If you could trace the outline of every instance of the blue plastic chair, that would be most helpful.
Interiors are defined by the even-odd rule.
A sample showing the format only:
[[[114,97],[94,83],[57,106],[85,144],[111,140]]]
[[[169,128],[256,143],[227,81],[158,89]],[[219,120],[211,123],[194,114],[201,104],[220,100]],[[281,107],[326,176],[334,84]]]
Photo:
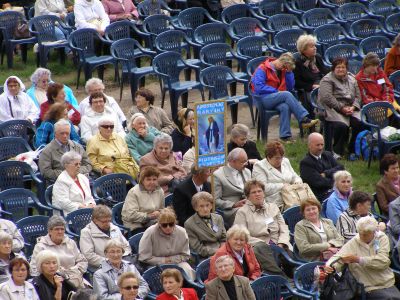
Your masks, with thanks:
[[[15,157],[19,154],[27,152],[32,151],[32,150],[27,141],[20,137],[2,137],[4,138],[0,138],[0,161],[8,160],[9,159]]]
[[[300,266],[304,263],[304,261],[295,259],[291,258],[286,250],[276,245],[270,245],[270,249],[272,250],[272,253],[277,264],[280,265],[283,257],[284,260],[294,268]]]
[[[314,281],[314,271],[315,267],[322,266],[326,263],[323,262],[310,262],[304,264],[296,269],[294,273],[294,278],[295,287],[300,293],[312,296],[314,300],[318,300],[319,298],[318,281],[316,284]]]
[[[326,218],[327,218],[327,207],[328,199],[325,199],[322,203],[321,214],[320,212],[321,217]]]
[[[74,238],[79,239],[81,230],[87,226],[91,221],[92,220],[92,216],[93,208],[82,208],[69,213],[65,218],[65,220],[67,224],[66,229],[67,234],[73,237]]]
[[[394,36],[386,30],[382,24],[382,23],[375,19],[362,19],[352,23],[350,26],[349,32],[350,36],[358,40],[358,44],[363,39],[372,36],[380,36],[382,35],[390,37],[388,38],[393,38]]]
[[[340,6],[337,10],[337,17],[339,20],[346,21],[347,23],[343,25],[345,26],[347,30],[349,30],[351,23],[355,21],[366,18],[370,18],[370,13],[366,6],[360,3],[356,2],[350,2],[352,3],[347,3]]]
[[[64,216],[63,211],[63,210],[52,205],[52,197],[53,185],[50,185],[46,188],[45,193],[45,202],[43,203],[44,205],[53,209],[53,212],[56,211],[58,215],[62,216],[62,217]]]
[[[267,56],[261,56],[254,58],[250,60],[247,64],[247,73],[249,77],[252,77],[253,74],[259,65],[263,62],[269,57]]]
[[[173,204],[173,193],[172,193],[168,195],[167,195],[164,200],[164,205],[165,207],[172,206]]]
[[[153,58],[157,54],[153,51],[147,50],[141,46],[135,39],[129,38],[121,39],[112,43],[110,51],[112,56],[116,61],[121,63],[122,73],[120,85],[120,102],[122,97],[124,78],[128,78],[130,83],[132,99],[135,99],[135,94],[138,89],[141,79],[148,75],[154,74],[153,66],[148,66],[138,67],[136,62],[138,58],[144,57],[148,57]],[[144,82],[141,83],[144,85]]]
[[[351,0],[319,0],[321,7],[325,7],[330,9],[334,11],[335,11],[342,6],[348,3],[351,3]]]
[[[387,17],[395,12],[399,12],[399,8],[395,0],[375,0],[371,2],[370,2],[368,6],[371,16],[378,19],[383,22]]]
[[[153,15],[148,17],[143,21],[141,33],[139,30],[140,35],[147,38],[148,46],[149,48],[153,50],[154,48],[154,41],[157,35],[161,33],[175,28],[173,25],[172,18],[163,14],[156,14],[158,15]]]
[[[128,192],[127,185],[127,181],[132,187],[136,185],[136,181],[130,176],[126,174],[120,173],[115,173],[113,174],[108,174],[100,177],[96,179],[93,183],[92,191],[94,199],[109,199],[117,203],[125,201],[126,196]]]
[[[252,98],[247,95],[229,96],[227,85],[233,81],[240,82],[244,84],[248,83],[247,79],[243,79],[239,78],[233,73],[231,69],[225,66],[212,66],[202,70],[200,74],[200,81],[203,86],[208,88],[211,95],[211,99],[224,99],[230,107],[231,111],[232,123],[235,124],[237,123],[238,103],[246,103],[249,107],[250,112],[253,124],[255,123],[254,119]]]
[[[222,13],[221,14],[221,19],[223,23],[228,24],[237,19],[245,17],[252,17],[257,18],[262,21],[266,21],[266,18],[260,16],[255,13],[255,12],[249,5],[245,4],[234,4],[223,9]]]
[[[304,218],[300,210],[300,206],[293,206],[283,212],[283,217],[285,221],[285,222],[288,226],[291,238],[292,241],[294,237],[294,235],[295,225]]]
[[[360,52],[358,47],[352,44],[340,44],[329,47],[326,51],[323,58],[325,65],[329,67],[332,65],[332,61],[336,58],[341,57],[345,58],[349,61],[350,60],[357,60],[361,61],[362,59]]]
[[[360,51],[361,56],[364,57],[367,53],[372,52],[377,54],[381,60],[385,58],[387,49],[392,47],[392,43],[391,42],[387,37],[383,36],[372,36],[366,38],[361,41],[359,45]]]
[[[196,268],[196,280],[200,285],[205,286],[205,280],[207,280],[209,273],[211,258],[207,258],[199,263]]]
[[[126,20],[120,20],[122,21],[117,21],[112,23],[108,26],[106,27],[104,35],[104,38],[106,42],[108,41],[110,45],[115,41],[122,39],[130,38],[134,38],[135,36],[136,31],[136,27],[134,23],[130,21]]]
[[[256,58],[265,56],[267,54],[273,54],[269,49],[270,45],[266,38],[262,37],[254,36],[246,37],[241,39],[237,42],[236,53],[236,57],[240,62],[242,71],[245,72],[247,71],[247,66],[250,60]]]
[[[94,69],[99,68],[98,72],[99,77],[103,80],[104,70],[104,65],[111,64],[115,66],[116,75],[118,70],[114,58],[110,55],[106,55],[96,56],[96,41],[102,44],[104,40],[95,29],[80,29],[71,33],[68,39],[69,44],[71,49],[77,52],[78,56],[78,64],[77,89],[79,86],[80,75],[82,68],[85,76],[85,82],[92,77],[92,73]]]
[[[140,2],[137,6],[137,10],[139,15],[141,19],[145,19],[146,17],[151,16],[157,14],[162,14],[162,10],[164,10],[168,11],[171,15],[175,15],[179,13],[181,11],[179,10],[173,9],[168,6],[165,2],[166,1],[160,0],[155,1],[153,0],[145,0]]]
[[[0,137],[21,137],[27,141],[29,143],[35,133],[36,129],[34,125],[30,122],[26,120],[22,120],[14,119],[16,120],[11,120],[0,123]]]
[[[46,67],[50,50],[58,49],[60,61],[61,64],[65,64],[65,50],[68,46],[67,40],[59,40],[56,35],[55,27],[60,27],[65,30],[69,31],[73,30],[70,28],[58,17],[54,15],[42,15],[44,16],[33,17],[29,22],[29,31],[37,37],[38,45],[38,58],[39,56],[38,66]]]
[[[143,232],[139,232],[141,233],[138,233],[129,238],[129,243],[133,254],[138,254],[139,250],[139,244],[141,239],[143,235]]]
[[[350,37],[343,27],[338,24],[325,24],[327,25],[322,25],[314,29],[314,34],[318,40],[318,44],[322,46],[322,53],[324,53],[329,46],[345,43],[350,43],[355,40]]]
[[[269,300],[284,299],[288,299],[292,297],[299,297],[305,299],[313,299],[312,296],[300,293],[291,287],[288,281],[284,277],[275,275],[270,275],[266,276],[262,276],[251,283],[251,288],[252,288],[257,300]]]
[[[389,77],[389,79],[393,86],[394,90],[395,97],[398,98],[400,97],[400,70],[393,72]]]
[[[17,222],[16,221],[16,225],[24,239],[25,243],[24,252],[27,258],[30,258],[33,252],[33,250],[37,242],[37,238],[43,236],[47,235],[48,232],[47,225],[49,218],[48,216],[43,216],[37,215],[35,216],[30,216],[22,219]]]
[[[392,264],[392,268],[397,271],[398,274],[400,271],[400,261],[398,249],[397,247],[393,247],[392,252],[391,260]]]
[[[130,231],[129,228],[125,227],[123,224],[122,218],[121,214],[124,203],[125,202],[121,202],[116,204],[115,204],[112,209],[112,223],[118,227],[122,232],[128,232]]]
[[[194,32],[193,37],[193,42],[195,57],[197,58],[199,57],[199,53],[202,47],[209,44],[214,43],[224,43],[231,38],[227,30],[228,28],[227,24],[216,23],[208,23],[199,26]]]
[[[279,56],[281,54],[285,52],[297,52],[297,41],[299,37],[305,33],[304,30],[300,29],[286,29],[288,30],[283,30],[277,33],[274,38],[274,43],[272,47],[271,45],[271,50]]]
[[[73,29],[71,30],[76,30],[75,20],[75,16],[74,12],[71,12],[67,14],[64,21],[65,21],[66,24],[71,28]]]
[[[14,51],[17,45],[21,46],[22,61],[25,63],[27,62],[27,45],[34,45],[37,41],[36,37],[31,37],[23,39],[14,39],[14,32],[17,27],[24,19],[24,17],[21,13],[13,11],[6,11],[0,13],[0,29],[2,38],[1,43],[1,64],[3,64],[4,53],[7,57],[7,66],[10,70],[13,66]]]
[[[176,20],[175,26],[180,30],[185,32],[189,38],[193,38],[193,34],[195,29],[204,24],[209,23],[217,23],[221,22],[212,17],[207,10],[201,7],[191,7],[180,12]]]
[[[318,3],[318,1],[312,0],[294,0],[290,1],[285,1],[285,5],[287,10],[291,13],[298,15],[302,15],[305,12],[314,8],[316,8],[316,6]]]
[[[385,26],[387,31],[392,34],[398,34],[396,33],[400,32],[400,13],[394,13],[386,18],[385,21]]]
[[[380,130],[389,125],[389,120],[387,116],[388,111],[391,111],[395,119],[400,119],[400,116],[389,102],[380,101],[367,104],[361,110],[361,120],[364,125],[368,127],[372,134],[373,135],[377,135],[377,138],[372,139],[377,142],[379,153],[379,159],[383,157],[383,155],[389,152],[393,148],[400,145],[400,141],[387,141],[382,139],[381,135]]]
[[[285,8],[284,1],[282,0],[264,0],[259,3],[257,13],[258,15],[267,19],[277,14],[283,13],[285,12]]]
[[[267,24],[267,28],[277,33],[282,30],[293,29],[300,29],[304,27],[301,23],[296,15],[285,13],[279,13],[281,14],[276,14],[268,18]]]
[[[232,39],[236,42],[244,37],[253,36],[261,36],[270,39],[274,33],[274,31],[264,28],[260,21],[255,18],[249,17],[243,17],[234,20],[229,24],[228,31]]]
[[[182,58],[180,54],[170,51],[168,51],[157,55],[154,59],[152,63],[154,70],[163,82],[162,97],[162,108],[165,98],[166,91],[168,90],[170,97],[172,119],[176,119],[178,108],[178,101],[180,96],[182,95],[182,107],[187,107],[188,101],[188,95],[189,90],[196,89],[200,91],[203,102],[204,100],[204,94],[202,84],[197,80],[199,75],[200,67],[186,63]],[[196,71],[196,81],[180,81],[179,76],[181,71],[188,68]],[[204,26],[213,24],[205,24]],[[196,31],[201,27],[200,26]]]
[[[340,23],[346,23],[346,21],[342,21],[337,18],[332,12],[330,9],[326,8],[314,8],[310,10],[309,10],[303,14],[301,19],[303,24],[304,24],[304,29],[308,30],[311,32],[316,28],[322,25]]]
[[[35,7],[33,6],[29,8],[28,11],[28,15],[27,13],[28,20],[32,19],[34,17],[35,13]]]

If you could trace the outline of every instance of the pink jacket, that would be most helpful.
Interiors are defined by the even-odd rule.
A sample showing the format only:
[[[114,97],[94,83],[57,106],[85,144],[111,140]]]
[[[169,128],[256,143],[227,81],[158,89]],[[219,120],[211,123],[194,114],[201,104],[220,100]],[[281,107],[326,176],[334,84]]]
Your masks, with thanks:
[[[122,0],[122,4],[119,0],[103,0],[102,3],[104,7],[106,13],[107,13],[109,17],[111,22],[117,21],[119,20],[118,15],[123,14],[127,14],[129,13],[133,15],[137,18],[139,16],[136,8],[132,1],[133,0]]]

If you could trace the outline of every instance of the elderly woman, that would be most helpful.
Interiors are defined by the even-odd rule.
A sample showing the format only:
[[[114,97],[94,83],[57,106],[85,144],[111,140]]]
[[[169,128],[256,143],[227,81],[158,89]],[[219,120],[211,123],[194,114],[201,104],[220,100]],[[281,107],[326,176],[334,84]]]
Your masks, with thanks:
[[[361,97],[357,82],[353,74],[348,71],[348,60],[340,57],[333,60],[331,70],[321,81],[318,96],[318,101],[325,109],[325,120],[329,122],[334,141],[333,150],[338,156],[343,156],[345,152],[345,146],[348,145],[348,150],[350,157],[354,154],[355,140],[359,132],[364,129],[360,119]],[[350,126],[352,135],[349,142],[349,130]]]
[[[122,20],[130,20],[137,19],[139,16],[138,12],[135,6],[131,0],[103,0],[102,3],[104,7],[106,13],[109,17],[111,22]]]
[[[100,92],[91,94],[89,98],[90,109],[87,110],[83,116],[80,124],[81,134],[82,139],[86,142],[92,137],[99,131],[98,126],[99,120],[103,117],[108,117],[114,120],[114,131],[123,137],[125,137],[125,132],[123,128],[121,123],[118,121],[118,117],[114,111],[109,107],[105,105],[106,101],[106,96]]]
[[[47,226],[48,234],[37,239],[37,243],[34,248],[30,263],[33,276],[39,275],[41,266],[38,255],[45,250],[50,250],[58,254],[59,258],[59,262],[56,270],[64,277],[69,279],[75,288],[83,287],[85,282],[82,275],[86,272],[88,264],[86,259],[79,250],[74,240],[70,239],[65,233],[66,222],[61,216],[52,216],[49,220]],[[46,300],[50,298],[42,298]]]
[[[255,141],[248,140],[250,132],[249,128],[243,124],[233,124],[231,131],[231,139],[227,146],[228,146],[228,153],[232,151],[233,149],[238,148],[243,148],[248,156],[248,163],[247,168],[253,171],[253,165],[258,162],[261,158],[260,154],[257,149]]]
[[[62,210],[65,216],[66,215],[81,208],[93,208],[96,204],[92,195],[89,180],[87,177],[79,172],[82,158],[81,155],[74,151],[70,151],[63,154],[61,158],[61,163],[65,169],[58,177],[53,187],[53,197],[52,202],[54,206]]]
[[[118,278],[117,284],[119,289],[119,293],[121,294],[121,300],[135,300],[139,299],[140,300],[138,297],[139,284],[139,280],[135,273],[131,272],[126,272],[121,275]]]
[[[394,72],[398,70],[400,70],[400,34],[398,34],[395,38],[393,42],[392,47],[390,50],[387,54],[385,59],[384,70],[384,71],[388,77],[389,76]]]
[[[61,274],[57,271],[60,267],[60,262],[59,257],[63,254],[57,254],[56,252],[49,250],[42,250],[35,258],[37,266],[37,271],[39,275],[32,279],[32,283],[40,299],[68,300],[72,294],[76,289],[70,281],[64,274]]]
[[[209,281],[217,277],[215,266],[215,262],[219,257],[227,255],[231,256],[234,261],[234,274],[246,277],[253,281],[261,276],[261,270],[253,249],[249,243],[250,235],[248,230],[244,226],[234,225],[227,231],[227,242],[222,245],[211,258],[210,263],[210,268],[207,281]]]
[[[10,120],[18,119],[27,120],[31,122],[31,123],[35,123],[39,116],[39,110],[34,104],[28,95],[24,92],[25,86],[19,78],[15,76],[11,76],[6,79],[4,86],[4,92],[0,96],[0,122],[4,122]]]
[[[381,211],[385,215],[389,215],[389,203],[395,199],[400,196],[400,186],[399,163],[398,159],[395,154],[389,153],[384,155],[380,162],[380,170],[382,175],[383,175],[376,185],[376,193],[377,197],[378,205]]]
[[[41,104],[42,104],[49,100],[49,96],[47,95],[47,91],[50,83],[52,82],[51,77],[51,71],[47,69],[43,68],[37,68],[32,74],[30,78],[32,85],[26,92],[31,98],[37,108],[40,108]],[[72,89],[65,85],[63,85],[65,94],[63,100],[65,100],[74,107],[78,109],[78,102],[73,93]],[[58,3],[61,0],[57,0]]]
[[[161,281],[163,286],[164,292],[156,297],[156,300],[171,300],[175,299],[194,300],[198,300],[197,294],[195,290],[191,288],[182,288],[183,283],[183,279],[182,275],[179,270],[171,268],[169,269],[165,269],[161,274]]]
[[[161,133],[154,127],[148,126],[146,118],[142,113],[135,113],[131,118],[128,125],[129,133],[125,136],[125,140],[127,144],[132,157],[134,158],[138,164],[141,158],[141,157],[150,152],[153,148],[154,138]]]
[[[192,204],[193,208],[196,212],[195,214],[185,221],[184,226],[188,235],[190,248],[202,258],[207,258],[215,254],[216,252],[226,240],[226,232],[222,216],[211,212],[214,205],[214,198],[210,193],[202,191],[195,194],[192,198]]]
[[[54,103],[49,109],[45,115],[43,121],[40,125],[36,132],[36,135],[34,143],[35,147],[38,148],[43,145],[49,144],[54,138],[54,124],[60,120],[64,119],[68,121],[68,107],[66,103]],[[70,139],[80,144],[80,138],[75,129],[75,128],[69,120],[70,126]]]
[[[192,141],[193,141],[192,137],[194,136],[194,126],[195,122],[194,117],[194,110],[187,108],[182,108],[178,113],[176,118],[175,123],[177,127],[172,131],[171,135],[173,142],[173,147],[172,152],[180,152],[184,154],[193,146]]]
[[[87,150],[88,156],[93,166],[94,170],[103,175],[114,173],[124,173],[129,175],[136,179],[139,171],[139,167],[129,154],[129,150],[125,141],[124,138],[114,132],[113,131],[115,124],[115,119],[108,116],[103,116],[98,122],[99,132],[90,139],[87,145]]]
[[[154,105],[154,95],[149,89],[141,88],[135,94],[136,107],[135,105],[130,109],[129,114],[131,116],[136,113],[142,113],[146,118],[148,122],[149,126],[155,127],[157,129],[162,132],[169,134],[173,131],[174,127],[172,121],[168,117],[166,111],[159,107]]]
[[[110,23],[110,19],[106,13],[103,6],[99,0],[75,0],[74,11],[76,28],[79,29],[88,28],[95,29],[100,35],[104,35],[105,29]]]
[[[348,171],[342,170],[334,173],[334,192],[324,201],[327,201],[325,214],[328,219],[332,220],[333,224],[336,224],[339,217],[341,213],[345,211],[349,206],[348,199],[352,192],[352,176]]]
[[[388,237],[382,232],[378,231],[378,223],[373,217],[367,216],[361,218],[357,223],[357,228],[358,234],[343,246],[340,251],[333,256],[325,265],[325,270],[329,273],[333,271],[331,263],[340,258],[341,259],[332,266],[340,273],[343,264],[347,264],[350,271],[359,283],[363,284],[366,292],[366,299],[400,299],[400,292],[395,286],[395,278],[393,272],[390,268],[391,261],[390,258],[390,246]]]
[[[147,228],[156,223],[160,214],[160,210],[164,207],[164,193],[158,183],[158,180],[160,173],[157,168],[149,166],[141,169],[139,183],[129,190],[124,203],[121,214],[124,225],[134,232],[138,232],[143,231]]]
[[[249,242],[253,247],[257,259],[260,263],[262,270],[270,274],[286,276],[275,260],[269,245],[273,244],[282,248],[286,251],[291,254],[292,246],[289,240],[289,231],[278,207],[275,203],[265,202],[265,187],[263,182],[253,179],[246,182],[244,188],[244,192],[247,199],[244,205],[237,211],[234,223],[245,227],[249,230],[250,236]],[[292,271],[288,266],[284,266],[285,270],[288,274]]]
[[[5,300],[39,300],[39,297],[35,289],[32,284],[26,281],[30,274],[29,273],[30,267],[28,262],[22,257],[11,259],[8,270],[11,275],[11,277],[8,281],[1,284],[0,287],[0,299]]]
[[[188,237],[185,229],[177,225],[176,226],[177,220],[174,211],[170,208],[165,208],[161,210],[157,223],[149,227],[144,233],[139,245],[139,260],[144,263],[150,265],[168,264],[169,263],[176,264],[183,268],[188,275],[193,279],[195,278],[194,271],[187,262],[190,258],[189,243]]]
[[[5,232],[0,232],[0,283],[6,282],[9,278],[10,276],[9,269],[9,265],[10,261],[16,257],[16,254],[12,251],[12,247],[13,239],[11,235]]]
[[[20,252],[24,247],[24,239],[20,232],[16,226],[13,222],[5,219],[0,218],[0,232],[4,232],[9,234],[12,238],[12,250],[15,254],[16,253]]]
[[[302,180],[295,172],[292,167],[289,160],[285,156],[284,158],[285,150],[281,142],[277,141],[268,142],[265,147],[265,156],[266,158],[258,162],[254,165],[252,177],[264,183],[266,200],[271,203],[275,203],[282,212],[286,204],[282,200],[281,192],[284,186],[294,184],[301,184]]]
[[[112,239],[107,242],[104,249],[104,253],[107,258],[101,264],[101,268],[94,273],[93,278],[93,287],[97,294],[106,299],[122,299],[117,285],[117,281],[120,274],[127,272],[133,272],[139,281],[139,289],[138,294],[140,298],[144,299],[147,295],[149,291],[149,287],[146,281],[142,277],[134,265],[122,260],[122,257],[125,251],[123,244],[116,240]]]
[[[280,131],[279,135],[282,140],[286,141],[290,141],[292,136],[291,132],[290,119],[292,112],[303,128],[309,128],[317,124],[318,120],[312,120],[308,117],[309,113],[298,101],[291,92],[294,88],[295,83],[293,71],[295,67],[295,62],[291,53],[288,52],[281,55],[278,59],[269,57],[257,68],[252,77],[251,82],[253,93],[257,95],[261,102],[263,108],[269,110],[278,110],[280,114]]]
[[[72,124],[77,125],[80,123],[81,117],[80,113],[78,112],[76,108],[72,106],[69,102],[66,102],[66,94],[64,89],[64,85],[57,83],[50,83],[48,86],[46,95],[48,100],[40,105],[40,120],[43,120],[45,115],[49,109],[52,104],[57,103],[64,103],[67,105],[68,113],[68,118]]]
[[[321,205],[318,200],[312,198],[301,201],[300,209],[304,218],[296,224],[294,236],[297,247],[298,247],[300,256],[305,259],[310,261],[319,260],[326,261],[342,247],[344,242],[343,237],[339,234],[331,220],[320,217]]]
[[[230,299],[237,299],[256,300],[254,293],[250,285],[249,279],[245,277],[236,275],[234,274],[235,268],[235,262],[233,258],[229,255],[225,255],[219,257],[215,262],[215,267],[218,277],[214,279],[206,284],[206,291],[207,299],[223,300]]]
[[[172,152],[173,145],[172,138],[168,135],[163,133],[157,136],[154,140],[154,146],[153,150],[149,153],[143,156],[140,160],[140,168],[148,166],[152,166],[158,168],[160,172],[160,176],[158,181],[161,187],[165,190],[169,187],[172,191],[179,181],[183,180],[186,175],[186,172],[181,166],[174,156]]]
[[[92,220],[86,227],[81,230],[79,245],[82,253],[88,261],[89,267],[90,269],[94,270],[98,269],[103,261],[105,261],[104,249],[108,241],[115,240],[120,242],[124,249],[123,256],[129,255],[132,251],[128,242],[121,232],[120,229],[111,222],[112,218],[112,214],[111,209],[104,205],[98,205],[93,208],[92,216]]]

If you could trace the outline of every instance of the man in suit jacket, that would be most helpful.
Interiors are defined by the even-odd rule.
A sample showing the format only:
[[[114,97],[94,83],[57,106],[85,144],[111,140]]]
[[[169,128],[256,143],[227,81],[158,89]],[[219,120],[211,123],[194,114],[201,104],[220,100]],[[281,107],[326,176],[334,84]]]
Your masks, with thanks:
[[[244,194],[244,186],[245,182],[251,179],[251,172],[246,168],[248,161],[247,153],[241,148],[235,148],[229,153],[227,159],[229,163],[225,166],[221,167],[213,173],[214,179],[214,195],[216,202],[216,207],[223,211],[223,216],[226,223],[230,226],[233,224],[236,213],[237,210],[245,204],[246,200]]]
[[[229,255],[225,255],[220,257],[215,261],[216,271],[218,277],[212,280],[206,284],[206,290],[207,300],[229,300],[233,299],[242,300],[256,300],[255,295],[250,285],[249,279],[245,277],[237,275],[234,275],[234,261]]]
[[[209,182],[207,182],[208,178],[210,175],[210,168],[197,168],[194,164],[191,169],[191,175],[180,183],[175,189],[173,195],[173,206],[180,226],[184,226],[185,221],[195,213],[195,211],[192,206],[192,196],[199,192],[203,191],[211,193],[211,186]]]
[[[333,177],[334,173],[340,170],[344,170],[343,166],[337,162],[330,152],[324,150],[324,137],[320,134],[315,132],[310,134],[308,140],[308,152],[305,157],[300,163],[300,175],[303,181],[308,184],[319,201],[322,202],[332,193],[333,189],[334,181]]]
[[[41,173],[45,179],[52,183],[54,182],[64,169],[64,168],[61,164],[61,158],[63,154],[70,151],[74,151],[81,155],[82,159],[80,169],[80,174],[89,174],[92,170],[92,166],[86,152],[81,145],[71,140],[70,139],[70,125],[68,121],[64,120],[57,121],[54,126],[55,133],[54,134],[54,140],[49,143],[40,154],[39,159],[39,168]]]

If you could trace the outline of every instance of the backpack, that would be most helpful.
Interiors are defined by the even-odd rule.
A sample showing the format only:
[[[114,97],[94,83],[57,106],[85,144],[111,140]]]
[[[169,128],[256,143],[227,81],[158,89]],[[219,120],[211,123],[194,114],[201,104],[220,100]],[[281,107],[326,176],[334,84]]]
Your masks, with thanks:
[[[355,154],[357,158],[361,158],[361,156],[363,160],[368,160],[369,158],[370,150],[373,137],[370,131],[368,130],[364,130],[359,133],[356,138],[355,145]],[[375,146],[372,152],[372,158],[377,158],[379,155],[379,150],[377,146]]]

